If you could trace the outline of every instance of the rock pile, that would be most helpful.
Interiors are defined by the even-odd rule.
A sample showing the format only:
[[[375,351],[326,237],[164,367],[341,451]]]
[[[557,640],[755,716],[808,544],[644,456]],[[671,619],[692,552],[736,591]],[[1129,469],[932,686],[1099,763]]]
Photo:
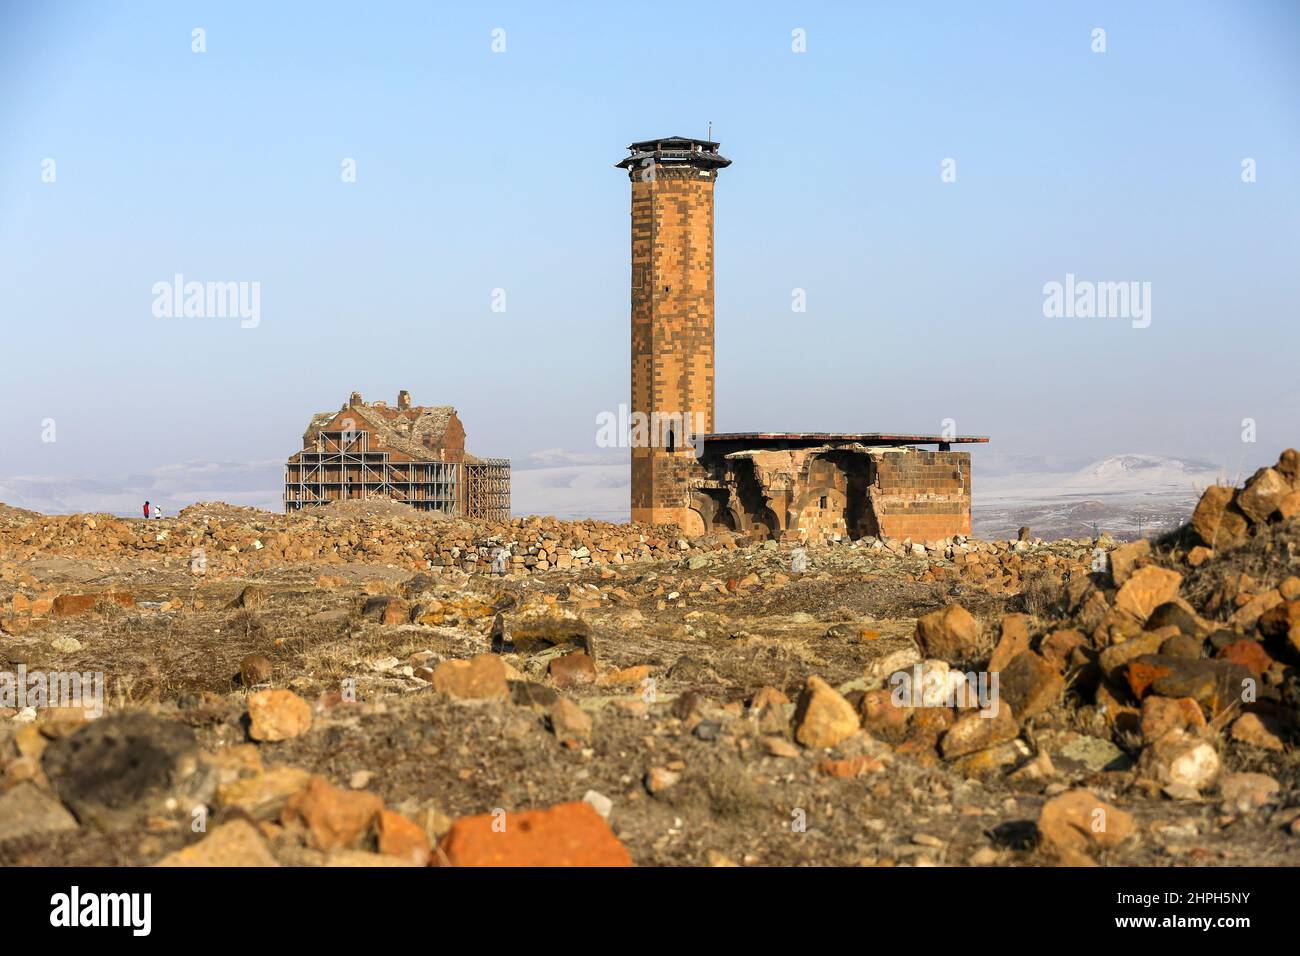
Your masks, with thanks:
[[[1073,577],[1038,616],[1011,613],[1001,618],[995,640],[984,641],[978,622],[957,604],[919,618],[915,638],[922,660],[888,677],[886,686],[849,693],[843,703],[854,703],[869,733],[922,761],[943,759],[972,776],[996,775],[1047,786],[1059,766],[1082,764],[1091,771],[1126,771],[1130,784],[1176,800],[1197,800],[1217,789],[1228,812],[1248,812],[1281,800],[1277,781],[1263,774],[1224,774],[1230,749],[1234,764],[1293,749],[1300,723],[1300,523],[1295,520],[1300,483],[1300,455],[1287,450],[1276,466],[1256,473],[1241,489],[1208,488],[1189,527],[1161,541],[1136,541],[1110,552],[1107,570]],[[1092,850],[1112,848],[1133,830],[1132,820],[1081,789],[1049,803],[1040,822],[1044,842],[1063,859],[1078,863]],[[795,739],[826,743],[811,715],[837,712],[823,689],[818,710],[802,708],[809,729],[796,728]],[[1094,811],[1111,821],[1108,831],[1089,831],[1085,824]],[[1076,728],[1094,719],[1101,735],[1080,734]]]
[[[146,830],[162,833],[177,829],[169,819],[180,813],[190,824],[191,841],[154,861],[158,866],[277,866],[283,863],[338,866],[629,866],[632,857],[588,801],[512,813],[501,810],[452,821],[436,814],[417,821],[389,807],[370,789],[371,774],[355,774],[350,787],[336,786],[323,776],[295,766],[263,764],[264,746],[311,734],[312,705],[287,689],[249,697],[248,734],[251,741],[205,750],[189,727],[173,719],[133,711],[88,721],[39,720],[26,726],[21,745],[34,767],[28,779],[16,779],[14,762],[0,753],[0,766],[8,765],[0,789],[0,845],[90,827],[126,833],[137,832],[143,818]]]
[[[0,514],[0,554],[18,561],[39,554],[111,558],[133,557],[194,563],[197,574],[223,569],[234,571],[296,562],[334,564],[355,561],[392,564],[413,570],[456,569],[472,573],[490,573],[494,554],[507,548],[510,571],[525,572],[647,560],[738,546],[734,534],[686,542],[676,528],[530,517],[499,524],[458,520],[431,521],[416,512],[343,514],[303,512],[282,516],[264,512],[207,512],[195,506],[170,519],[145,522],[99,514],[50,516],[21,512]]]
[[[1227,550],[1241,545],[1262,526],[1291,519],[1300,514],[1300,451],[1289,449],[1284,451],[1275,466],[1259,469],[1240,489],[1222,486],[1210,487],[1202,496],[1192,516],[1191,527],[1201,546],[1213,550]],[[1193,560],[1203,560],[1205,555],[1199,552]]]
[[[188,566],[196,574],[235,573],[293,563],[334,564],[357,562],[392,565],[411,570],[491,574],[494,556],[506,551],[508,573],[533,573],[678,558],[703,561],[706,555],[754,546],[746,536],[726,532],[687,541],[675,526],[618,525],[591,520],[563,521],[546,517],[515,518],[505,524],[452,519],[434,521],[407,508],[315,513],[312,509],[285,515],[229,506],[193,505],[173,518],[155,521],[126,520],[103,514],[43,515],[12,509],[0,510],[0,557],[12,563],[40,555],[138,560]],[[1019,556],[1043,546],[1041,541],[984,542],[959,536],[951,540],[923,541],[866,538],[852,544],[862,552],[956,563],[965,576],[989,577],[1010,571],[1014,584]],[[1064,540],[1050,549],[1061,559],[1084,560],[1092,542]]]

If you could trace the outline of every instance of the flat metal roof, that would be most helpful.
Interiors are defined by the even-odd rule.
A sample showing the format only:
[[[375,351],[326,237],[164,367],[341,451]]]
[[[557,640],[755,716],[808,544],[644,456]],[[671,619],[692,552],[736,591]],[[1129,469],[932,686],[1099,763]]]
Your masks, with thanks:
[[[628,147],[630,155],[614,165],[618,168],[630,169],[635,166],[642,166],[647,159],[666,164],[683,164],[703,168],[721,169],[730,165],[731,161],[718,153],[719,142],[674,136],[634,143]]]
[[[989,436],[958,435],[950,438],[939,435],[871,432],[863,433],[817,432],[744,432],[740,433],[716,433],[703,436],[704,441],[763,441],[807,441],[828,442],[832,441],[857,442],[864,444],[949,444],[988,443]]]
[[[673,146],[685,145],[690,146],[698,145],[710,148],[715,151],[720,146],[719,142],[691,137],[675,136],[669,136],[656,139],[652,139],[631,144],[628,149],[635,152],[646,151],[661,147],[662,145]]]

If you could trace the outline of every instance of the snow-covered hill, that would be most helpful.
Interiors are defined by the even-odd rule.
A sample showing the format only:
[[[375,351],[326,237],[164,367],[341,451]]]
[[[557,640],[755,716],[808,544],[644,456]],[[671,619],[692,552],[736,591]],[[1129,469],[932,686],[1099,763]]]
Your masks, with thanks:
[[[975,487],[978,494],[988,500],[1039,499],[1045,494],[1111,497],[1117,495],[1198,493],[1208,485],[1231,478],[1217,465],[1199,461],[1142,454],[1124,454],[1104,458],[1072,471],[1034,471],[982,476],[977,467],[975,473]]]
[[[1102,529],[1122,538],[1173,528],[1185,521],[1205,488],[1214,483],[1238,483],[1242,477],[1203,461],[1134,453],[1111,456],[1072,470],[1019,471],[1002,474],[981,475],[976,466],[974,482],[974,532],[981,537],[1008,537],[1023,525],[1030,525],[1034,534],[1046,538],[1090,535]]]

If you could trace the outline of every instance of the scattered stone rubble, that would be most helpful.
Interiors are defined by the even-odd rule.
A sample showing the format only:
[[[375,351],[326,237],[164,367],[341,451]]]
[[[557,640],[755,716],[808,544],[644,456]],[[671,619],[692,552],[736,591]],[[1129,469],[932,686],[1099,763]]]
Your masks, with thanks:
[[[273,582],[238,585],[241,574],[302,561],[315,595],[338,595],[339,645],[376,648],[347,672],[361,675],[346,692],[293,672],[288,657],[239,649],[229,692],[185,694],[91,720],[74,711],[25,712],[0,702],[0,861],[39,859],[39,849],[87,832],[146,833],[129,861],[162,865],[631,865],[690,859],[715,866],[818,860],[809,846],[874,865],[1029,862],[1077,865],[1171,858],[1198,864],[1241,860],[1233,840],[1272,862],[1300,861],[1300,454],[1289,450],[1239,489],[1208,488],[1186,528],[1156,541],[808,542],[809,570],[795,573],[789,546],[730,537],[683,542],[657,529],[538,519],[476,527],[393,517],[194,515],[150,523],[5,512],[0,530],[1,625],[15,652],[35,644],[58,655],[93,652],[97,621],[224,614],[248,627],[287,600]],[[171,560],[178,575],[197,539],[231,560],[209,561],[204,587],[225,575],[234,598],[153,602],[115,581],[101,590],[57,591],[30,571],[31,558],[76,556],[90,561],[126,560],[150,574]],[[806,597],[853,584],[923,596],[904,619],[871,619]],[[394,565],[399,582],[346,580],[313,565]],[[414,797],[396,785],[406,765],[457,807]],[[361,728],[380,725],[361,753],[339,759],[339,743]],[[731,835],[692,856],[684,832]],[[491,575],[490,548],[512,546],[507,575]],[[72,626],[91,647],[58,651]],[[522,804],[494,795],[513,786],[526,793]]]
[[[319,564],[376,563],[427,573],[491,573],[493,558],[504,549],[509,554],[508,573],[528,573],[655,561],[670,557],[706,560],[708,554],[754,546],[746,536],[728,532],[687,540],[675,526],[618,525],[591,520],[563,521],[552,518],[515,518],[507,523],[474,522],[429,516],[394,505],[361,511],[345,504],[287,515],[203,504],[187,507],[174,518],[146,522],[100,514],[50,516],[11,509],[0,510],[0,552],[13,562],[44,554],[112,559],[132,558],[170,566],[187,566],[197,575],[236,574],[298,562]],[[975,574],[986,564],[1016,566],[1001,559],[1009,555],[1029,553],[1044,544],[1039,540],[983,542],[961,536],[933,541],[866,538],[851,542],[838,535],[816,541],[864,551],[953,562]],[[1055,542],[1056,550],[1078,542]]]

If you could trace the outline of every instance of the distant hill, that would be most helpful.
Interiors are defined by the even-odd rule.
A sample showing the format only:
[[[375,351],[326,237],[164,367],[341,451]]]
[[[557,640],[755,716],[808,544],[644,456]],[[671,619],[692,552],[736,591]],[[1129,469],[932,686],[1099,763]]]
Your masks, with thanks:
[[[1013,536],[1020,526],[1029,525],[1034,535],[1046,538],[1092,535],[1096,529],[1125,539],[1172,528],[1186,521],[1204,488],[1215,483],[1231,483],[1239,478],[1208,462],[1143,454],[1122,454],[1104,458],[1074,470],[1026,472],[984,476],[975,471],[973,529],[977,536],[995,538]]]

